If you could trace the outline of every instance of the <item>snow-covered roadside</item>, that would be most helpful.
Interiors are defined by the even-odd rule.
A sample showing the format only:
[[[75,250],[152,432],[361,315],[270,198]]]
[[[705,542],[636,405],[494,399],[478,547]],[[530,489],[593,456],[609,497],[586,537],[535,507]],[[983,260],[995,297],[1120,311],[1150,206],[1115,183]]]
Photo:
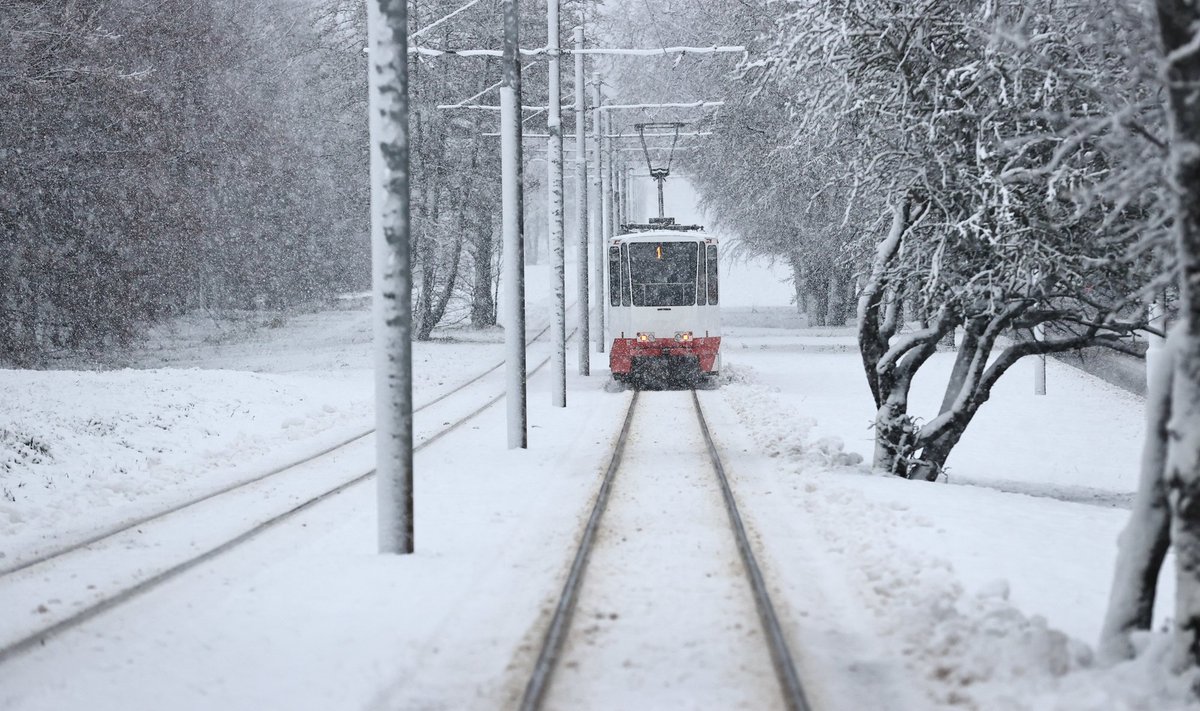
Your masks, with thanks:
[[[302,375],[274,375],[215,370],[104,371],[0,371],[0,520],[0,558],[14,558],[59,540],[71,540],[115,522],[291,461],[297,451],[317,451],[366,428],[372,414],[369,389]]]
[[[29,557],[202,494],[288,464],[366,431],[374,424],[371,312],[359,306],[271,319],[245,317],[227,323],[195,314],[160,326],[141,346],[94,363],[63,363],[79,369],[42,371],[0,370],[0,570]],[[414,344],[414,401],[418,407],[503,360],[502,329],[453,329],[438,333],[436,341]],[[548,268],[531,268],[530,338],[547,322]],[[123,369],[92,370],[96,365]]]
[[[778,392],[772,383],[794,376],[749,351],[728,360],[726,382],[713,408],[729,407],[727,419],[741,425],[717,430],[728,451],[748,453],[737,472],[750,522],[760,532],[781,597],[792,602],[798,645],[817,640],[817,649],[800,655],[809,669],[826,670],[832,699],[845,698],[847,679],[870,678],[871,684],[848,684],[860,693],[891,700],[889,708],[899,708],[896,688],[917,683],[926,700],[909,708],[925,708],[928,704],[977,709],[1159,709],[1196,707],[1188,688],[1191,679],[1170,676],[1163,658],[1162,635],[1146,635],[1147,650],[1136,660],[1111,669],[1095,666],[1089,644],[1096,639],[1106,603],[1117,534],[1126,519],[1124,511],[999,492],[988,488],[906,482],[868,474],[819,423],[823,415],[839,416],[836,407],[813,408],[812,393],[801,389]],[[1110,424],[1073,443],[1069,433],[1061,438],[1087,467],[1102,463],[1104,444],[1087,451],[1088,443],[1120,435]],[[1056,404],[1059,419],[1071,415],[1061,409],[1094,402],[1098,386],[1084,378]],[[997,419],[1020,411],[1017,392],[1006,392],[991,403]],[[973,453],[958,458],[960,469],[1004,464]],[[1170,608],[1173,592],[1167,574],[1160,595],[1159,611]],[[808,371],[806,376],[829,386],[831,374]],[[843,366],[849,373],[857,364],[852,353]],[[1033,481],[1039,472],[1022,472]]]
[[[1054,359],[1047,363],[1048,395],[1033,395],[1033,359],[1018,362],[995,386],[991,400],[983,405],[947,462],[950,482],[984,484],[1008,490],[1088,501],[1124,503],[1136,486],[1144,399]],[[726,362],[752,366],[754,378],[767,388],[783,394],[798,417],[812,419],[815,436],[835,438],[869,461],[873,447],[872,428],[875,413],[851,328],[821,329],[747,328],[734,324],[726,330]],[[927,419],[936,414],[955,354],[943,351],[932,356],[915,379],[910,399],[910,414]]]
[[[1188,680],[1166,676],[1159,635],[1142,638],[1148,650],[1132,663],[1100,669],[1089,656],[1106,600],[1116,535],[1127,515],[1120,509],[1059,501],[1044,495],[1086,490],[1128,494],[1141,428],[1140,400],[1051,362],[1051,396],[1035,400],[1020,369],[1003,380],[951,462],[951,487],[867,475],[858,460],[870,452],[870,403],[852,338],[837,329],[798,329],[791,313],[731,309],[727,315],[726,383],[703,396],[770,581],[818,708],[1189,709]],[[530,451],[504,451],[502,407],[418,456],[417,555],[401,561],[374,556],[373,493],[368,487],[338,497],[232,556],[200,568],[135,605],[113,611],[0,669],[0,708],[496,708],[516,698],[592,492],[626,398],[603,391],[603,359],[595,357],[592,378],[571,377],[568,410],[551,409],[545,371],[530,383]],[[370,397],[369,345],[359,340],[366,313],[323,314],[255,333],[252,342],[161,351],[143,372],[0,374],[23,404],[2,403],[17,421],[60,427],[76,458],[154,457],[178,464],[182,484],[259,469],[263,462],[313,444],[357,414],[342,403]],[[474,340],[418,345],[418,403],[500,359],[499,339],[486,332]],[[91,529],[116,507],[89,508],[76,499],[74,520],[43,518],[42,524]],[[86,416],[92,410],[128,426],[125,436],[87,435]],[[145,503],[172,490],[167,476],[143,477],[139,468]],[[939,397],[933,377],[913,394],[921,409]],[[4,545],[31,530],[25,523],[0,532]],[[1021,483],[1040,498],[997,491],[996,482],[1011,490]],[[75,396],[38,377],[80,384]],[[232,417],[219,403],[239,401],[247,412]],[[42,501],[52,511],[61,492],[44,490]],[[648,584],[670,586],[674,581],[648,571]],[[227,455],[214,450],[235,441],[243,452]],[[1168,579],[1159,609],[1171,604]],[[241,370],[195,371],[205,364]],[[170,452],[139,452],[143,442]],[[207,467],[206,454],[226,462]]]
[[[417,554],[400,558],[375,555],[374,490],[371,486],[357,488],[313,509],[296,520],[154,592],[134,605],[121,607],[0,668],[0,707],[31,709],[341,709],[493,709],[513,705],[530,670],[536,646],[570,560],[571,551],[606,462],[603,456],[620,425],[629,396],[604,392],[601,378],[571,378],[571,408],[551,409],[547,376],[534,377],[530,390],[530,450],[506,451],[494,433],[504,432],[504,408],[495,406],[472,424],[417,455]]]

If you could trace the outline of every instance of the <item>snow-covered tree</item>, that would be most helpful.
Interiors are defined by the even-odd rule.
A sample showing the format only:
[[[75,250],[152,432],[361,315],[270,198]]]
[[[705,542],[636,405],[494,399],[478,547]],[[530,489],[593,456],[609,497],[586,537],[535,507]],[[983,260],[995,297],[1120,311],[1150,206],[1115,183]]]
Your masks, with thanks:
[[[366,286],[366,121],[346,119],[354,107],[343,102],[348,85],[363,86],[364,66],[360,45],[343,54],[351,60],[330,66],[309,6],[272,0],[197,3],[171,0],[151,6],[136,2],[86,3],[56,0],[49,2],[0,2],[0,34],[7,49],[0,61],[0,83],[5,93],[0,138],[4,159],[0,181],[0,361],[27,363],[62,349],[96,348],[135,337],[146,322],[188,309],[267,306],[293,308],[343,288]]]
[[[943,0],[897,3],[882,0],[788,1],[767,66],[767,79],[795,87],[797,124],[815,128],[796,134],[800,151],[814,151],[806,136],[816,133],[820,150],[846,167],[847,216],[870,257],[858,303],[858,327],[864,367],[877,406],[875,467],[904,476],[934,479],[997,380],[1020,358],[1102,344],[1123,348],[1129,335],[1144,325],[1142,305],[1152,274],[1152,249],[1164,221],[1152,178],[1160,161],[1152,134],[1158,111],[1137,89],[1134,67],[1106,43],[1118,30],[1118,8],[1029,0],[993,0],[965,4]],[[964,334],[940,410],[923,422],[907,411],[911,380],[943,339],[959,328]],[[1032,337],[1036,326],[1048,334],[1044,340]]]
[[[1175,666],[1180,670],[1200,667],[1200,386],[1200,138],[1200,6],[1180,0],[1157,0],[1156,7],[1164,61],[1170,131],[1169,140],[1170,167],[1168,179],[1172,201],[1173,251],[1178,261],[1181,319],[1168,338],[1167,356],[1154,361],[1147,403],[1147,423],[1139,484],[1131,518],[1121,537],[1114,584],[1100,649],[1112,659],[1133,656],[1129,632],[1150,627],[1159,572],[1168,547],[1173,547],[1176,559],[1176,601],[1172,627]]]

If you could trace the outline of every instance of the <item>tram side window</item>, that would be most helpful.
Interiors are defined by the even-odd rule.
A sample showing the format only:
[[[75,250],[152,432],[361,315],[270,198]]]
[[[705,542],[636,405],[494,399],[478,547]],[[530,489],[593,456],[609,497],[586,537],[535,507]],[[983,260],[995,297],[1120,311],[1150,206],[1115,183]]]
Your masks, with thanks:
[[[610,306],[619,306],[621,299],[621,269],[620,248],[616,246],[609,247],[609,280],[610,302]]]
[[[621,299],[621,305],[627,307],[631,305],[631,282],[629,264],[629,257],[628,244],[621,244],[620,259],[622,280]]]
[[[658,243],[634,243],[629,245],[631,273],[632,306],[653,307],[695,305],[697,296],[698,258],[698,242],[662,242]]]
[[[706,247],[706,275],[708,303],[714,305],[718,304],[718,270],[717,249],[715,245],[710,245]]]

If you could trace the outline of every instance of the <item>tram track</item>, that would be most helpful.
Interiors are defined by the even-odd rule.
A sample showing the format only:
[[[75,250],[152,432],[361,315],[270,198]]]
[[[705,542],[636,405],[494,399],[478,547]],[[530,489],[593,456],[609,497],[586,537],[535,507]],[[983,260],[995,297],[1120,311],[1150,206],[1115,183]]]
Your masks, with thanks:
[[[546,707],[556,685],[556,671],[563,665],[571,638],[592,632],[593,638],[585,642],[588,646],[595,642],[595,623],[579,632],[574,621],[576,611],[585,593],[588,569],[599,540],[624,541],[638,534],[623,529],[603,530],[614,491],[617,474],[624,469],[636,411],[643,399],[641,391],[635,391],[621,429],[615,441],[611,458],[596,495],[560,595],[544,634],[540,648],[519,704],[521,711],[535,711]],[[695,390],[690,390],[690,396],[707,460],[720,491],[721,507],[727,520],[746,587],[749,591],[778,691],[779,703],[790,711],[806,711],[810,708],[783,631],[737,506],[736,500]],[[568,705],[576,708],[582,703],[580,697],[573,697]],[[659,541],[649,546],[671,546],[673,541]],[[621,681],[614,679],[601,683],[608,686],[621,685]],[[623,477],[645,474],[644,470],[627,472]],[[645,606],[645,600],[637,599],[629,607]],[[731,625],[741,630],[740,621],[729,621]],[[589,646],[591,655],[604,656]],[[608,699],[608,706],[621,704]],[[614,611],[611,620],[619,618]],[[672,585],[685,585],[673,580]],[[622,666],[630,666],[627,658]],[[641,574],[634,571],[634,580]]]
[[[96,544],[104,540],[205,502],[248,487],[278,475],[286,473],[367,438],[375,432],[375,427],[368,427],[290,462],[244,479],[238,480],[146,515],[128,519],[104,528],[90,536],[53,548],[32,556],[21,558],[15,563],[0,567],[0,584],[7,576]],[[483,379],[503,366],[505,361],[501,361],[412,409],[415,415],[459,393]],[[525,342],[527,347],[540,340],[554,324],[548,324]]]
[[[374,468],[349,476],[334,476],[303,493],[291,492],[281,497],[264,490],[284,474],[323,464],[329,470],[337,463],[328,461],[353,448],[363,447],[375,430],[371,428],[294,462],[143,517],[104,530],[87,538],[0,571],[0,606],[14,611],[13,600],[44,598],[55,604],[50,608],[44,603],[29,612],[36,620],[0,625],[0,664],[41,645],[48,640],[82,624],[104,612],[136,598],[206,562],[235,548],[322,502],[373,478]],[[235,530],[197,551],[195,542],[185,538],[189,522],[238,499],[255,499],[259,510],[248,522],[232,522]],[[504,389],[462,415],[443,422],[414,444],[417,453],[457,430],[504,398]],[[85,583],[100,569],[105,555],[129,565],[128,579],[108,586]],[[414,413],[426,410],[473,386],[504,365],[503,361],[414,409]],[[167,549],[171,562],[146,566],[128,552],[157,553],[159,548]],[[529,370],[528,377],[533,377],[552,361],[550,353]],[[545,327],[526,343],[538,341],[552,326]],[[169,553],[184,548],[189,550],[176,556]]]

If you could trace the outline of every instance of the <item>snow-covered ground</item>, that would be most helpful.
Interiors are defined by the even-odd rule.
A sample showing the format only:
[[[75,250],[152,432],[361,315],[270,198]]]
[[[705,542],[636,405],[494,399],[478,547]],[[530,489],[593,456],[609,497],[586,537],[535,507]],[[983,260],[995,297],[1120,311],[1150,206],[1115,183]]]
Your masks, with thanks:
[[[851,333],[844,329],[806,329],[786,304],[791,291],[764,268],[742,263],[725,269],[725,371],[720,389],[700,393],[814,705],[819,709],[1189,709],[1188,683],[1165,673],[1161,635],[1146,635],[1137,661],[1103,668],[1090,658],[1105,606],[1116,545],[1136,471],[1142,400],[1054,361],[1049,364],[1050,395],[1032,396],[1032,374],[1020,365],[1002,381],[949,462],[949,484],[907,482],[869,474],[871,405]],[[570,375],[568,409],[552,409],[546,370],[530,380],[530,450],[507,451],[502,405],[417,455],[416,555],[375,556],[373,487],[356,487],[168,585],[0,665],[0,707],[19,709],[333,709],[494,709],[518,699],[630,395],[605,389],[606,361],[595,355],[592,378]],[[314,314],[258,329],[215,332],[201,321],[182,325],[131,357],[136,368],[102,371],[0,372],[0,567],[54,544],[266,469],[370,425],[369,317],[354,309]],[[500,333],[455,331],[417,349],[418,405],[501,359]],[[672,645],[656,641],[643,647],[582,653],[580,663],[613,658],[659,670]],[[950,356],[940,353],[915,385],[914,411],[932,414]],[[696,657],[710,678],[740,661],[732,648]],[[55,591],[46,590],[5,610],[5,616],[36,616]],[[666,590],[679,581],[668,566],[646,568],[641,583]],[[681,701],[645,686],[636,708],[679,708]],[[340,459],[348,471],[370,466],[370,449]],[[675,594],[669,604],[686,619],[694,598]],[[1173,590],[1166,575],[1159,610],[1169,609]],[[530,310],[531,325],[547,319],[543,300]],[[544,293],[544,274],[534,269],[531,293]],[[696,698],[686,708],[713,708],[713,698]]]

